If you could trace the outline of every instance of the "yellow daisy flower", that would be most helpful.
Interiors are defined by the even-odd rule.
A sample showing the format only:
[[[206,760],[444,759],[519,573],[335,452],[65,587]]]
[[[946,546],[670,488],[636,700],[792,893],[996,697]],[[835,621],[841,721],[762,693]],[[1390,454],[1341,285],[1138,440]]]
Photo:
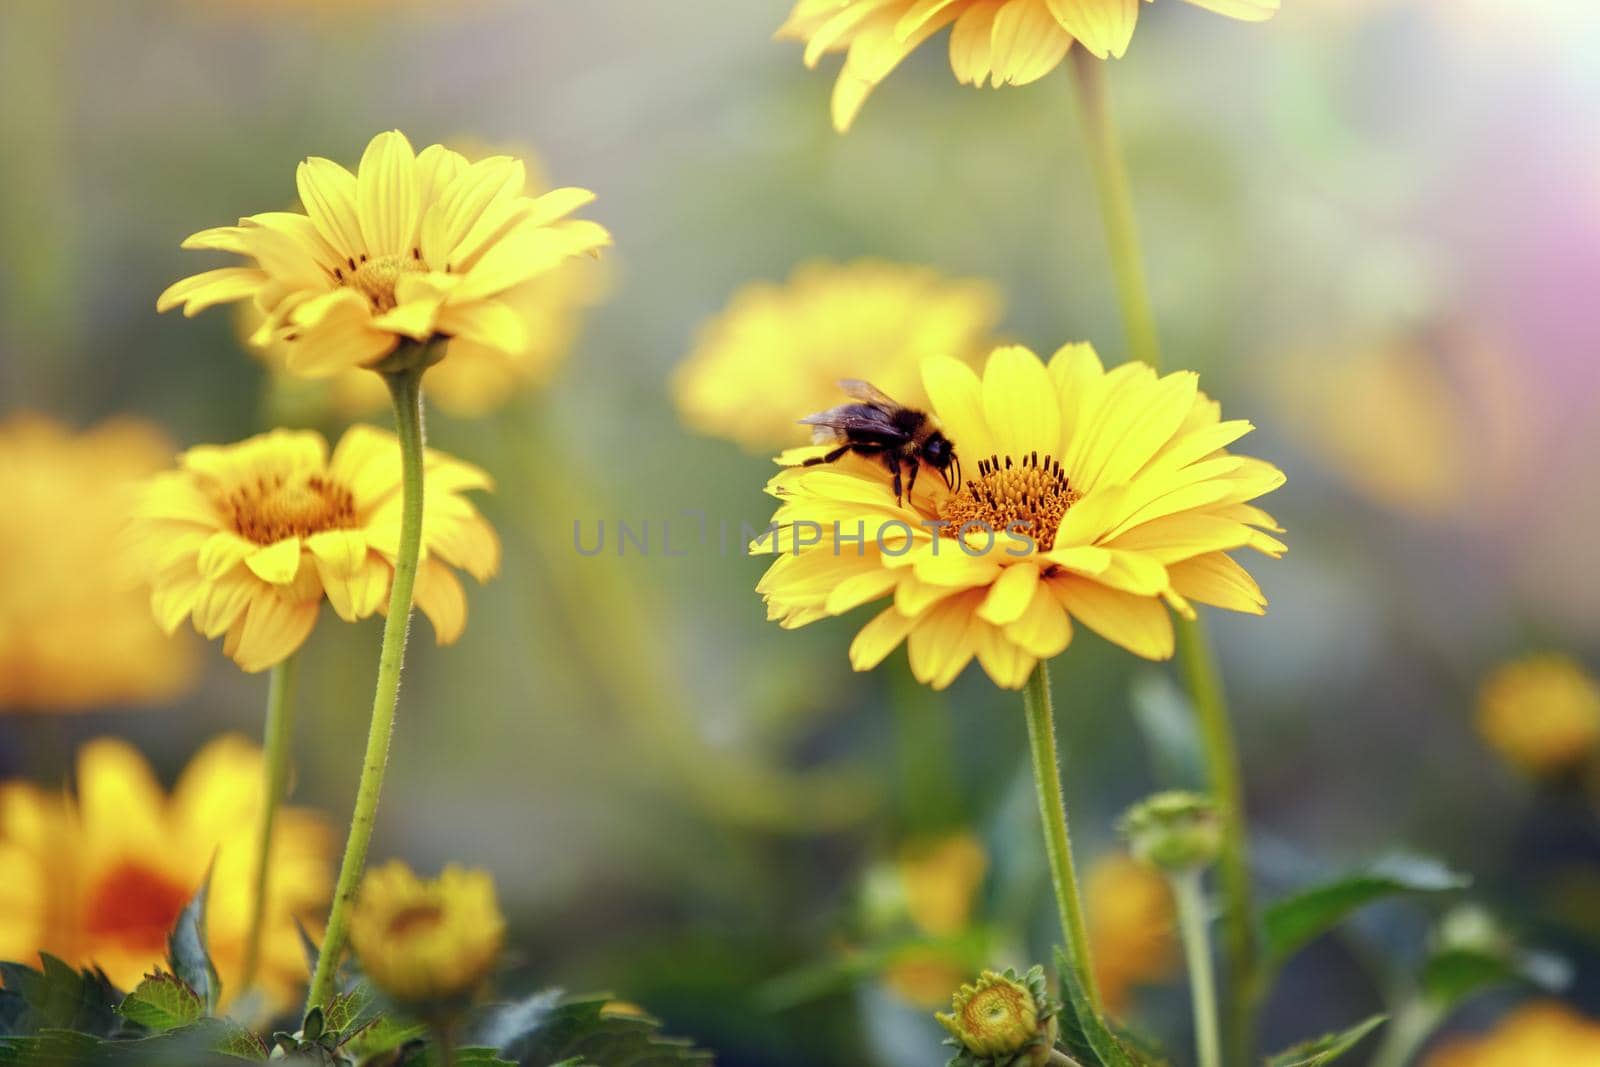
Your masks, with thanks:
[[[988,855],[980,839],[969,831],[961,831],[911,843],[901,849],[892,868],[881,868],[868,878],[869,891],[878,899],[871,901],[895,927],[906,921],[918,936],[933,939],[953,939],[970,930],[975,907],[989,865]],[[915,944],[902,947],[887,960],[880,977],[886,987],[907,1003],[929,1010],[947,1003],[952,991],[961,985],[971,971],[970,951],[956,945]]]
[[[933,414],[954,446],[963,477],[952,490],[937,473],[922,477],[899,504],[882,458],[852,456],[807,467],[832,450],[826,443],[788,451],[767,490],[781,501],[770,530],[754,541],[752,551],[779,554],[758,585],[771,619],[794,628],[891,596],[894,601],[861,629],[849,651],[855,670],[870,670],[904,640],[913,674],[938,689],[948,686],[975,656],[998,686],[1020,689],[1038,661],[1060,654],[1072,638],[1072,618],[1137,655],[1160,660],[1173,654],[1174,634],[1168,607],[1192,617],[1191,601],[1262,615],[1267,602],[1251,576],[1226,553],[1248,546],[1276,558],[1286,547],[1266,531],[1281,532],[1270,516],[1249,502],[1284,483],[1275,466],[1225,450],[1253,428],[1246,420],[1220,421],[1220,406],[1199,391],[1197,375],[1185,371],[1162,376],[1140,362],[1106,371],[1090,345],[1062,348],[1047,365],[1025,347],[1000,347],[989,357],[983,377],[955,359],[935,358],[922,371]]]
[[[1443,1044],[1425,1059],[1423,1067],[1600,1067],[1600,1024],[1557,1002],[1537,1002],[1515,1009],[1493,1030],[1483,1037],[1459,1039]]]
[[[155,625],[142,596],[129,583],[128,562],[115,548],[138,482],[166,464],[172,449],[158,429],[142,421],[115,420],[78,434],[43,416],[19,413],[0,423],[0,484],[5,486],[7,506],[0,510],[0,711],[72,711],[124,703],[150,704],[170,700],[189,688],[196,674],[191,644],[169,640]]]
[[[914,49],[945,27],[951,27],[950,64],[958,81],[975,87],[1028,84],[1045,76],[1061,62],[1075,40],[1097,58],[1122,57],[1131,40],[1139,13],[1139,0],[799,0],[776,36],[805,42],[804,62],[813,69],[828,52],[848,52],[832,97],[833,123],[841,133],[849,128],[871,91]],[[1277,12],[1280,0],[1187,0],[1191,4],[1240,20],[1263,21]]]
[[[317,432],[277,430],[228,446],[198,446],[181,455],[178,469],[152,478],[136,510],[133,532],[151,587],[151,606],[160,625],[170,633],[187,617],[208,638],[224,636],[224,651],[248,672],[265,670],[295,651],[311,632],[324,596],[340,618],[351,622],[385,610],[399,544],[402,500],[400,449],[393,434],[360,424],[347,431],[330,457],[324,440]],[[464,629],[467,601],[451,566],[464,569],[482,583],[497,572],[500,548],[496,534],[463,494],[492,487],[488,475],[479,468],[430,450],[425,465],[426,514],[414,602],[430,619],[440,644],[453,642]]]
[[[757,283],[740,290],[723,311],[703,327],[694,351],[675,373],[674,396],[684,420],[698,432],[734,441],[753,451],[798,444],[806,437],[792,412],[821,410],[833,402],[841,378],[864,376],[908,405],[923,403],[919,365],[933,354],[975,360],[989,344],[1002,302],[994,287],[982,281],[946,279],[932,269],[874,260],[845,263],[813,262],[798,267],[785,284]],[[771,404],[774,396],[785,398],[782,406]]]
[[[415,1007],[442,1006],[471,994],[483,984],[496,962],[504,940],[505,924],[497,903],[493,881],[487,872],[447,866],[436,880],[422,880],[402,862],[395,861],[366,873],[351,921],[350,940],[364,974],[380,989],[401,1003]]]
[[[508,290],[502,298],[523,324],[523,344],[511,351],[461,337],[448,343],[446,359],[428,373],[429,405],[459,417],[476,417],[495,410],[524,391],[545,387],[566,359],[579,332],[583,313],[602,297],[606,284],[596,263],[582,258],[569,260]],[[323,381],[309,382],[297,378],[287,366],[293,343],[274,340],[256,349],[272,370],[275,386],[296,396],[304,389],[310,399],[325,399],[336,413],[349,418],[388,408],[391,397],[380,378],[355,367]],[[236,316],[240,337],[247,340],[259,330],[266,317],[253,301],[240,302]],[[549,188],[536,162],[526,153],[519,153],[527,172],[525,195],[535,198]]]
[[[99,966],[119,988],[131,989],[148,970],[164,965],[168,932],[214,862],[207,912],[208,942],[226,994],[238,994],[254,892],[256,828],[263,776],[261,751],[242,738],[226,735],[207,744],[192,760],[168,795],[138,752],[122,740],[98,739],[79,750],[75,798],[18,781],[0,785],[0,948],[0,959],[29,961],[43,950],[75,966]],[[278,814],[280,831],[274,838],[259,984],[276,1009],[290,1006],[302,990],[309,973],[295,922],[317,923],[331,887],[331,838],[320,818],[302,809],[284,808]]]
[[[594,222],[566,217],[594,199],[589,191],[566,187],[533,199],[525,195],[525,167],[503,155],[472,162],[438,144],[416,154],[403,134],[391,130],[372,139],[355,176],[333,161],[313,156],[299,165],[296,182],[307,214],[274,212],[242,218],[237,225],[206,230],[187,238],[183,247],[236,253],[254,261],[254,265],[219,268],[178,281],[158,297],[158,311],[181,306],[188,317],[216,304],[252,299],[265,318],[250,340],[254,343],[288,342],[287,366],[294,373],[317,378],[380,362],[406,340],[421,342],[453,338],[513,353],[526,349],[531,325],[511,293],[575,255],[594,253],[611,242],[607,231]]]
[[[1569,658],[1556,653],[1530,656],[1501,666],[1480,686],[1477,725],[1484,739],[1507,761],[1531,775],[1554,775],[1584,764],[1600,746],[1600,683]]]
[[[1124,853],[1113,853],[1096,860],[1085,878],[1085,905],[1097,983],[1107,1011],[1119,1017],[1127,1013],[1134,988],[1160,982],[1173,974],[1179,961],[1175,905],[1168,881],[1160,872]]]

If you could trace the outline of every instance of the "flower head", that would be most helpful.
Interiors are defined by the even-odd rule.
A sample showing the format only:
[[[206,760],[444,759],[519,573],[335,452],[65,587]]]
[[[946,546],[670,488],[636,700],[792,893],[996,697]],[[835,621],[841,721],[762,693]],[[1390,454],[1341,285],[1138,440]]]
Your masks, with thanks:
[[[347,431],[330,457],[323,437],[311,431],[276,430],[233,445],[196,447],[180,456],[179,469],[151,479],[135,512],[134,536],[151,588],[151,604],[160,626],[172,633],[187,617],[208,638],[224,636],[224,650],[246,671],[260,671],[282,660],[300,646],[314,626],[323,598],[348,622],[385,610],[399,547],[402,498],[400,450],[395,435],[359,424]],[[452,565],[486,581],[499,567],[499,543],[492,529],[463,494],[492,484],[482,470],[432,450],[425,459],[425,517],[414,603],[428,616],[441,643],[453,642],[465,627],[466,599]]]
[[[902,944],[893,951],[881,975],[883,983],[903,1000],[929,1010],[943,1003],[972,967],[972,919],[988,867],[988,855],[981,840],[968,830],[915,841],[899,850],[892,863],[875,866],[865,881],[863,917],[868,933]]]
[[[1443,1044],[1426,1058],[1424,1067],[1600,1067],[1600,1024],[1557,1002],[1535,1002],[1514,1010],[1494,1029],[1482,1037],[1458,1039]]]
[[[1600,747],[1600,684],[1573,660],[1558,654],[1541,654],[1501,665],[1482,685],[1479,694],[1477,725],[1485,740],[1511,764],[1533,775],[1559,774],[1583,763]]]
[[[240,737],[226,736],[210,742],[195,756],[168,795],[138,752],[121,740],[96,740],[79,750],[75,798],[16,781],[0,786],[0,905],[0,959],[29,960],[42,950],[76,966],[99,966],[119,988],[131,989],[144,973],[164,963],[169,930],[212,868],[207,910],[208,944],[226,993],[238,993],[254,891],[256,828],[264,774],[261,751]],[[287,1007],[305,985],[307,970],[296,922],[315,923],[331,889],[331,835],[318,817],[298,808],[280,809],[269,870],[269,912],[258,981],[276,1007]]]
[[[783,284],[755,283],[738,292],[723,311],[704,326],[694,351],[676,372],[673,391],[685,421],[701,433],[729,439],[754,450],[784,447],[806,440],[795,414],[821,410],[833,404],[841,378],[865,377],[907,405],[924,404],[919,369],[924,359],[939,354],[975,361],[989,340],[1001,306],[998,293],[986,282],[947,279],[930,269],[873,260],[842,264],[815,262],[800,266]],[[770,403],[774,396],[786,398],[783,406]]]
[[[183,247],[236,253],[254,265],[222,267],[178,281],[159,296],[158,311],[180,306],[189,317],[212,305],[250,299],[265,317],[251,339],[255,344],[287,343],[286,366],[296,374],[321,378],[353,367],[377,365],[404,341],[424,343],[450,338],[516,354],[529,344],[530,316],[513,294],[523,285],[576,255],[593,253],[611,242],[606,230],[594,222],[566,217],[594,199],[588,191],[565,187],[535,198],[525,195],[525,167],[504,155],[473,162],[437,144],[415,153],[403,134],[393,131],[380,134],[369,143],[355,175],[332,161],[314,156],[300,164],[296,180],[305,212],[268,212],[190,236]]]
[[[504,938],[504,921],[498,907],[493,882],[487,872],[447,866],[436,880],[423,880],[398,860],[366,873],[351,921],[350,939],[363,971],[379,989],[401,1003],[418,1008],[445,1007],[476,992],[496,963]]]
[[[1037,966],[1020,976],[1008,968],[1005,972],[984,971],[976,981],[962,986],[953,996],[951,1011],[935,1015],[951,1036],[946,1042],[963,1050],[965,1062],[1002,1065],[1042,1065],[1048,1061],[1056,1036],[1059,1007],[1048,997],[1043,969]]]
[[[1260,615],[1267,604],[1254,580],[1226,553],[1249,546],[1273,557],[1285,551],[1271,517],[1248,502],[1282,485],[1283,474],[1265,462],[1225,451],[1253,427],[1243,420],[1221,421],[1219,406],[1198,391],[1194,373],[1158,374],[1137,362],[1106,371],[1089,345],[1059,350],[1048,366],[1024,347],[1000,348],[990,356],[983,377],[951,358],[929,360],[923,370],[932,410],[959,459],[963,477],[953,490],[938,476],[924,476],[898,505],[883,458],[846,455],[837,462],[789,466],[767,488],[780,502],[772,531],[757,539],[751,550],[779,554],[758,585],[772,619],[794,628],[892,595],[892,602],[860,631],[849,652],[856,670],[871,670],[904,640],[916,678],[944,689],[975,656],[998,686],[1020,688],[1037,662],[1064,651],[1072,636],[1072,619],[1146,659],[1170,658],[1175,637],[1168,608],[1192,617],[1194,601]],[[779,462],[821,461],[829,446],[792,449]]]
[[[835,127],[842,132],[849,128],[869,93],[911,52],[942,29],[950,26],[950,64],[958,81],[975,87],[1028,84],[1045,76],[1062,61],[1075,40],[1096,58],[1122,57],[1131,41],[1141,5],[1135,0],[798,0],[777,36],[805,42],[805,64],[814,68],[825,53],[848,52],[833,93],[832,112]],[[1194,5],[1237,19],[1261,22],[1278,10],[1280,0],[1187,0]]]
[[[1127,1012],[1133,988],[1167,979],[1174,971],[1178,961],[1175,905],[1167,879],[1149,866],[1120,851],[1103,856],[1090,867],[1085,880],[1085,905],[1097,984],[1108,1011],[1117,1016]]]
[[[1188,792],[1168,791],[1150,797],[1130,809],[1121,820],[1120,829],[1136,857],[1164,871],[1179,872],[1205,868],[1215,861],[1222,848],[1222,828],[1216,807],[1209,798]]]
[[[16,415],[0,423],[0,484],[4,484],[5,506],[0,509],[0,712],[77,710],[119,703],[152,703],[178,696],[195,678],[193,648],[162,635],[138,591],[130,587],[127,562],[117,540],[139,481],[163,466],[172,450],[156,427],[133,420],[116,420],[79,434],[41,416]]]

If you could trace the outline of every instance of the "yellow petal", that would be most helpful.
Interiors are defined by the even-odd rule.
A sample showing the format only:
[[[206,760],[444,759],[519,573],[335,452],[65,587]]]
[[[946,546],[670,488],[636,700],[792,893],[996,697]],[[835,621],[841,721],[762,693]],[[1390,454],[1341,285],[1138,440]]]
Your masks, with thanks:
[[[359,164],[357,176],[357,211],[360,228],[371,256],[408,255],[416,245],[420,212],[418,200],[416,158],[409,141],[398,131],[386,131],[375,136],[367,147]]]
[[[1002,630],[978,622],[973,629],[976,653],[982,667],[996,685],[1005,689],[1022,689],[1038,660],[1006,637]]]
[[[1060,437],[1060,413],[1053,384],[1044,365],[1033,352],[1021,346],[1009,346],[995,349],[986,365],[983,380],[983,407],[995,452],[1018,459],[1037,451],[1042,458]]]
[[[971,367],[953,358],[941,356],[926,360],[922,367],[922,380],[933,410],[967,468],[975,468],[979,460],[986,458],[996,451],[985,417],[982,383]]]
[[[1225,16],[1246,21],[1264,21],[1276,14],[1280,6],[1280,0],[1188,0],[1189,3]]]
[[[310,157],[297,167],[296,182],[302,204],[316,229],[334,250],[351,260],[356,260],[369,251],[362,233],[357,206],[357,178],[339,164],[321,157]]]
[[[355,290],[341,289],[301,304],[291,316],[293,339],[287,349],[287,364],[293,372],[311,377],[323,377],[374,362],[391,352],[398,344],[397,335],[373,328],[370,306]]]
[[[1049,0],[1049,7],[1063,28],[1081,43],[1091,54],[1101,59],[1123,56],[1133,34],[1138,15],[1139,0]]]
[[[996,626],[1004,626],[1016,621],[1026,612],[1038,586],[1040,575],[1040,569],[1030,561],[1003,567],[998,579],[991,585],[985,598],[977,613],[979,617]]]
[[[876,667],[901,643],[916,624],[916,617],[903,615],[892,606],[877,615],[863,627],[853,640],[849,650],[850,661],[855,671],[867,671]]]
[[[293,582],[299,570],[301,555],[301,545],[299,537],[291,536],[266,547],[258,549],[246,558],[245,562],[251,571],[264,581],[274,585],[287,585]]]
[[[248,556],[256,552],[261,547],[229,530],[221,530],[209,536],[199,550],[197,564],[201,576],[209,580],[221,577]]]
[[[300,647],[314,626],[321,601],[316,599],[291,604],[270,589],[264,587],[252,600],[243,620],[243,625],[230,632],[230,642],[224,647],[244,671],[252,673],[264,670],[280,662]]]
[[[1036,589],[1027,609],[1020,618],[1004,628],[1006,637],[1037,659],[1048,659],[1060,654],[1068,647],[1072,636],[1070,619],[1059,598],[1045,586]]]
[[[995,18],[1001,7],[992,3],[978,3],[965,10],[957,20],[952,30],[949,49],[952,70],[958,82],[980,88],[992,71],[993,35]]]
[[[976,627],[983,625],[976,620],[974,612],[984,594],[968,592],[945,601],[923,615],[907,637],[908,656],[913,674],[918,680],[936,689],[943,689],[949,686],[976,654],[978,637],[975,632]]]
[[[1073,43],[1073,37],[1060,27],[1044,0],[1013,0],[1000,9],[994,20],[991,64],[995,84],[1026,85],[1043,77],[1058,66]]]
[[[158,314],[182,304],[184,317],[193,317],[209,307],[252,297],[267,280],[267,273],[256,268],[228,267],[209,271],[180,280],[162,292],[157,301]]]
[[[1162,660],[1170,658],[1174,650],[1174,633],[1168,610],[1160,600],[1111,589],[1093,580],[1068,575],[1051,580],[1050,587],[1073,616],[1105,639],[1147,659]]]
[[[428,618],[433,627],[439,644],[446,645],[455,642],[464,630],[467,610],[465,594],[459,581],[446,565],[434,559],[427,559],[419,566],[414,593],[414,603]]]
[[[1255,580],[1235,561],[1221,552],[1213,552],[1177,563],[1168,568],[1173,588],[1184,597],[1206,604],[1249,614],[1261,615],[1265,613],[1267,601]]]

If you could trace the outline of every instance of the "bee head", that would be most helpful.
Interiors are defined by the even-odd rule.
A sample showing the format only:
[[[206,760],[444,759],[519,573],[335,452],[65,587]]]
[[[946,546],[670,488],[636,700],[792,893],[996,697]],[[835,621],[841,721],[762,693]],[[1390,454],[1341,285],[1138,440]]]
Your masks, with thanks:
[[[940,432],[934,431],[923,444],[920,454],[921,459],[942,473],[945,477],[947,484],[951,484],[951,466],[958,463],[952,442]]]

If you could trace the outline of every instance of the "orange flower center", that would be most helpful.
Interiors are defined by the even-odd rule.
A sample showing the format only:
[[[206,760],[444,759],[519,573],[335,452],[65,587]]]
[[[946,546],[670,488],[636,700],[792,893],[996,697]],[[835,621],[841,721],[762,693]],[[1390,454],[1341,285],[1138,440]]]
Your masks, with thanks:
[[[236,490],[225,501],[238,535],[258,544],[269,545],[291,536],[305,537],[322,531],[352,528],[356,523],[354,498],[349,489],[317,474],[288,476],[264,475]]]
[[[979,478],[969,479],[943,503],[939,517],[949,524],[942,531],[951,538],[960,538],[962,528],[972,523],[975,530],[999,534],[1009,529],[1019,530],[1033,538],[1041,552],[1051,550],[1060,521],[1080,494],[1070,487],[1068,478],[1057,461],[1048,455],[1041,458],[1036,451],[1015,460],[1010,456],[993,456],[978,463]]]
[[[367,298],[375,312],[382,313],[393,309],[397,305],[396,287],[401,275],[427,271],[419,249],[413,248],[410,255],[391,254],[370,259],[364,255],[358,260],[348,260],[349,270],[337,270],[335,275],[342,285],[355,289]]]
[[[165,947],[168,935],[190,896],[190,889],[167,874],[131,860],[124,860],[111,869],[92,889],[88,897],[84,929],[93,942],[109,941],[129,950],[150,952],[158,955]]]
[[[407,907],[399,911],[388,922],[388,932],[395,937],[401,937],[429,930],[441,924],[444,918],[443,908],[431,903]]]

